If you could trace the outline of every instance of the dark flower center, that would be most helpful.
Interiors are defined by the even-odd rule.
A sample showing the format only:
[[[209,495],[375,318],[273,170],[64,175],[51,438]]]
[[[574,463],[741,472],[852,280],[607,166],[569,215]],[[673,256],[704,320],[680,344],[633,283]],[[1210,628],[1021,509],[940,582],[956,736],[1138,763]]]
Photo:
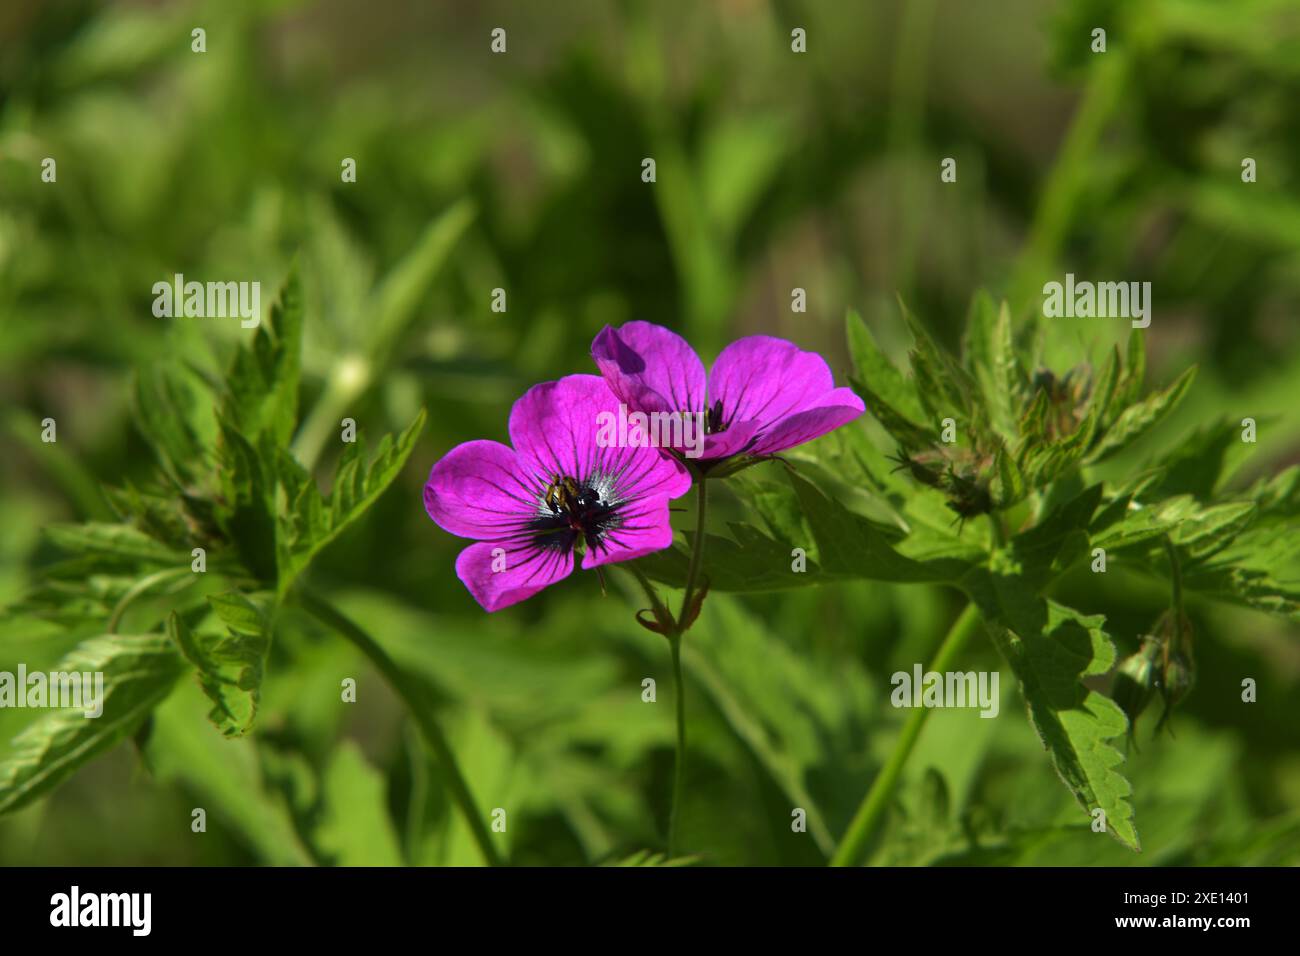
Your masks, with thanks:
[[[575,544],[578,536],[582,535],[590,547],[599,547],[603,535],[621,523],[613,499],[611,482],[603,476],[595,475],[585,481],[564,475],[556,475],[546,488],[540,499],[537,516],[530,522],[529,527],[544,545],[567,550]]]
[[[718,399],[707,411],[705,425],[705,434],[717,434],[726,430],[727,424],[723,419],[722,399]]]

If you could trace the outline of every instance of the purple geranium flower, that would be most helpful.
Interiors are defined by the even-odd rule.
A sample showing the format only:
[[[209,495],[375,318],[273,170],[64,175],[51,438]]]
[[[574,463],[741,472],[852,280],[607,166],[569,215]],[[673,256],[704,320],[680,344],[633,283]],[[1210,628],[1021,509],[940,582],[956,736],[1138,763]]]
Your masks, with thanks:
[[[791,342],[768,336],[751,336],[732,342],[720,353],[707,377],[701,359],[683,338],[665,327],[635,320],[616,329],[608,326],[593,340],[592,355],[612,391],[635,413],[692,413],[702,417],[707,435],[698,456],[706,467],[732,455],[769,456],[814,439],[859,417],[866,410],[862,399],[848,388],[836,388],[828,365],[819,354],[802,351]]]
[[[433,466],[423,494],[427,513],[445,531],[478,541],[462,551],[455,566],[459,577],[487,612],[520,602],[572,573],[577,542],[584,542],[583,568],[628,560],[668,547],[672,541],[668,501],[689,491],[691,478],[680,464],[647,447],[603,447],[596,440],[601,412],[614,414],[619,402],[599,376],[575,375],[534,386],[513,405],[508,425],[512,448],[491,440],[476,440],[457,446]]]

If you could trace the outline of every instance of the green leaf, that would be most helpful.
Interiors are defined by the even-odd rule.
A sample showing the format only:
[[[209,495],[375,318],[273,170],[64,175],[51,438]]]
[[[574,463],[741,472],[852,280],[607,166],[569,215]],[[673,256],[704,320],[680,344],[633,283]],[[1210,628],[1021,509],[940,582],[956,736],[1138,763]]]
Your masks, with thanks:
[[[911,451],[930,445],[938,440],[938,433],[930,427],[918,424],[896,409],[865,382],[852,376],[849,381],[853,388],[863,399],[867,409],[903,448]]]
[[[192,423],[200,401],[186,378],[172,366],[156,366],[139,374],[135,383],[134,404],[136,424],[153,448],[163,469],[176,484],[183,487],[190,484],[198,470],[203,468],[209,452]]]
[[[1121,518],[1093,535],[1092,546],[1114,550],[1148,544],[1166,534],[1193,559],[1204,558],[1226,547],[1251,523],[1257,512],[1257,505],[1252,501],[1224,503],[1207,507],[1188,495],[1181,495],[1144,506],[1130,505]]]
[[[728,526],[735,539],[706,533],[703,571],[712,592],[762,592],[804,587],[826,582],[815,561],[808,557],[804,572],[793,571],[792,545],[778,541],[751,525],[734,522]],[[676,587],[684,587],[694,538],[692,531],[686,535],[686,548],[679,545],[639,558],[637,564],[651,579]],[[803,545],[808,552],[812,544],[810,540]]]
[[[279,594],[283,595],[313,557],[367,510],[389,486],[403,468],[425,423],[425,413],[422,409],[413,422],[394,440],[392,434],[384,436],[368,469],[364,464],[364,449],[361,442],[351,443],[340,459],[329,498],[325,499],[300,466],[286,453],[274,458],[281,484],[287,493],[287,510],[280,515],[276,549],[279,572]]]
[[[1024,402],[1028,389],[1027,376],[1014,348],[1009,307],[1004,301],[999,308],[986,293],[981,290],[972,304],[964,342],[964,350],[968,369],[982,389],[994,427],[1007,439],[1016,438],[1017,410]]]
[[[1202,559],[1223,549],[1235,539],[1251,522],[1255,516],[1256,508],[1254,502],[1227,502],[1200,509],[1192,519],[1180,522],[1171,534],[1171,540],[1193,559]]]
[[[354,742],[346,739],[335,749],[323,774],[322,787],[322,818],[315,831],[313,842],[324,857],[339,866],[400,866],[403,862],[397,836],[387,809],[388,805],[385,776],[369,763]]]
[[[770,532],[781,544],[811,550],[812,539],[803,519],[798,499],[788,482],[782,481],[759,480],[745,475],[740,475],[733,479],[733,484],[740,492],[741,496],[763,520]]]
[[[1145,380],[1146,368],[1145,335],[1143,331],[1135,329],[1130,332],[1127,346],[1124,375],[1118,387],[1115,403],[1116,410],[1119,414],[1141,398],[1142,388]]]
[[[269,329],[265,323],[258,326],[251,347],[239,349],[226,379],[226,390],[222,404],[222,419],[254,445],[265,431],[278,446],[290,442],[297,423],[297,411],[303,317],[303,296],[296,265],[290,272],[271,310]]]
[[[1036,591],[1052,577],[1054,564],[1067,565],[1085,551],[1089,543],[1087,529],[1102,496],[1102,484],[1096,484],[1054,509],[1035,526],[1012,537],[1010,544],[1011,555],[1024,582]]]
[[[81,524],[56,524],[47,526],[45,531],[50,540],[63,550],[76,554],[112,557],[126,562],[176,566],[189,563],[190,555],[169,548],[130,525],[88,522]]]
[[[1233,566],[1208,566],[1183,573],[1183,585],[1186,590],[1300,621],[1300,582],[1280,582],[1267,569]]]
[[[946,417],[951,417],[960,423],[969,423],[974,417],[972,403],[974,384],[960,367],[941,351],[924,327],[905,311],[905,318],[914,338],[914,346],[910,352],[915,391],[930,420],[937,422]]]
[[[0,814],[16,810],[54,789],[82,765],[134,733],[156,706],[168,695],[185,666],[163,634],[133,636],[110,635],[87,639],[55,666],[54,671],[90,675],[102,673],[102,715],[88,718],[81,709],[56,709],[39,718],[14,739],[10,755],[0,765]]]
[[[1118,452],[1140,438],[1165,417],[1178,405],[1186,394],[1195,376],[1196,370],[1194,366],[1187,370],[1165,389],[1151,394],[1141,401],[1126,408],[1115,422],[1106,432],[1090,457],[1094,461],[1100,461]]]
[[[257,714],[265,665],[270,648],[270,627],[263,609],[237,591],[208,596],[209,604],[228,630],[226,635],[193,632],[177,614],[173,613],[168,622],[168,635],[175,641],[184,657],[197,668],[200,686],[214,705],[208,717],[225,736],[241,736],[249,731]]]
[[[833,578],[861,578],[898,582],[952,582],[969,570],[969,562],[953,558],[936,558],[924,561],[912,560],[894,549],[882,531],[865,518],[847,510],[837,502],[828,498],[800,476],[791,473],[790,478],[816,541],[822,573]]]
[[[1008,508],[1023,499],[1028,491],[1027,482],[1013,454],[1004,447],[1000,447],[995,456],[995,481],[991,489],[994,501],[999,510]]]
[[[1160,481],[1152,490],[1152,497],[1164,497],[1187,494],[1205,500],[1211,498],[1256,447],[1241,440],[1241,422],[1226,418],[1199,429],[1149,466],[1161,471]]]
[[[267,440],[256,449],[234,422],[219,416],[220,436],[218,458],[221,503],[214,517],[225,539],[233,543],[241,562],[254,576],[266,583],[275,579],[277,536],[274,514],[275,500],[275,474],[267,472],[274,458]]]
[[[850,311],[847,317],[846,325],[849,349],[856,373],[855,380],[868,388],[879,401],[885,403],[902,417],[913,421],[922,419],[926,416],[912,386],[878,346],[868,326],[857,313]]]
[[[1060,777],[1085,811],[1104,810],[1108,833],[1135,851],[1140,847],[1133,821],[1132,787],[1117,769],[1125,757],[1108,742],[1127,733],[1128,720],[1115,702],[1084,685],[1082,679],[1107,673],[1115,659],[1114,649],[1103,629],[1103,616],[1084,616],[1064,606],[1035,595],[1033,587],[1019,578],[977,569],[962,583],[981,611],[998,648],[1017,676],[1032,722]]]

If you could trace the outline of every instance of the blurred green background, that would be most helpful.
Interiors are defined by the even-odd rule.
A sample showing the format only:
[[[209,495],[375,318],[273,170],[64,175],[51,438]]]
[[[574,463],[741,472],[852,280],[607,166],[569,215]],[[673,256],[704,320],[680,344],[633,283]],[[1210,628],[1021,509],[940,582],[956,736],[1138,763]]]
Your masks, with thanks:
[[[518,863],[586,863],[662,848],[673,762],[668,648],[632,623],[629,597],[583,573],[512,610],[484,615],[453,574],[461,542],[435,528],[419,502],[428,467],[458,441],[504,437],[509,404],[534,382],[592,369],[587,348],[602,325],[645,318],[682,331],[707,359],[736,335],[769,332],[825,354],[843,384],[845,310],[858,309],[895,354],[907,348],[898,297],[953,349],[976,289],[1009,299],[1018,316],[1038,309],[1048,279],[1151,280],[1150,379],[1162,383],[1199,362],[1194,392],[1142,451],[1155,452],[1209,418],[1254,416],[1262,425],[1241,482],[1300,460],[1300,6],[1290,0],[783,2],[776,0],[637,2],[113,2],[7,0],[0,14],[0,604],[17,600],[56,553],[40,532],[48,522],[108,515],[99,486],[146,477],[154,463],[130,417],[133,376],[165,362],[216,373],[244,335],[237,322],[154,319],[151,286],[172,276],[261,281],[265,307],[297,256],[308,296],[303,407],[311,410],[296,450],[329,462],[337,419],[350,415],[372,437],[404,427],[422,406],[431,419],[402,479],[314,566],[313,580],[437,691],[458,753],[483,808],[508,808],[510,853]],[[187,679],[156,715],[146,761],[128,744],[97,760],[51,797],[0,822],[0,864],[478,863],[478,855],[393,696],[347,643],[291,617],[277,634],[256,733],[228,742],[208,726],[200,693]],[[875,862],[1179,864],[1293,862],[1300,856],[1300,628],[1293,622],[1200,602],[1193,605],[1201,683],[1160,739],[1145,721],[1128,766],[1144,853],[1092,836],[1050,767],[1005,669],[1001,720],[940,710],[928,722]],[[888,706],[889,674],[927,657],[959,608],[956,595],[923,587],[855,584],[752,598],[713,595],[688,642],[689,775],[681,844],[709,864],[823,863],[906,716]],[[1060,598],[1088,613],[1104,612],[1123,654],[1164,607],[1162,587],[1122,571],[1063,583]],[[1072,364],[1126,330],[1122,321],[1060,320],[1052,348]],[[50,667],[69,646],[56,635],[3,633],[0,669]],[[1238,674],[1268,680],[1259,704],[1239,704]],[[31,714],[0,711],[0,754]],[[790,832],[793,806],[815,809],[810,834]],[[359,679],[358,704],[338,703],[340,676]],[[190,808],[208,809],[208,833],[190,832]],[[38,441],[44,417],[58,420],[58,444]],[[998,666],[985,641],[966,667]],[[659,703],[641,702],[642,678],[659,681]],[[57,184],[40,182],[43,157],[57,158]],[[939,181],[942,158],[957,159],[957,183]],[[807,289],[808,313],[790,311],[792,288]],[[1258,183],[1241,183],[1242,158],[1257,160]],[[657,183],[641,182],[641,158],[656,158]],[[1090,52],[1094,27],[1108,30],[1107,53]],[[790,52],[793,28],[807,30],[807,54]],[[489,51],[494,27],[507,30],[507,53]],[[340,181],[342,158],[356,159],[357,182]],[[206,29],[206,53],[190,51],[193,28]],[[508,292],[507,312],[490,310],[495,287]]]

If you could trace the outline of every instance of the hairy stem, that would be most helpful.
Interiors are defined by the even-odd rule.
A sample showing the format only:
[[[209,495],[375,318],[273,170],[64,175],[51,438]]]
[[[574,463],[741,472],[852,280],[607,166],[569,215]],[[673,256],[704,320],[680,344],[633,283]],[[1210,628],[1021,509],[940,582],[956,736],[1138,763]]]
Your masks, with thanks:
[[[162,570],[139,580],[120,598],[111,614],[106,629],[109,634],[117,633],[117,629],[125,612],[135,600],[157,585],[171,579],[178,578],[193,572],[187,567],[173,568]]]
[[[881,824],[895,793],[903,770],[930,713],[929,708],[921,707],[911,711],[889,758],[864,797],[831,861],[831,866],[852,866],[861,863],[869,843]],[[944,672],[952,665],[977,630],[980,618],[975,605],[970,602],[950,628],[929,667],[932,672]]]
[[[678,823],[684,785],[686,746],[686,734],[684,688],[684,681],[681,660],[681,635],[675,634],[669,637],[674,678],[674,686],[676,721],[676,749],[672,797],[669,821],[668,853],[670,858],[676,857],[678,842]]]
[[[697,515],[695,536],[680,614],[678,616],[679,628],[687,618],[693,593],[696,587],[703,556],[708,494],[708,480],[701,476],[696,479],[697,499]]]
[[[708,480],[700,474],[696,479],[697,509],[695,536],[692,545],[692,553],[680,612],[671,631],[667,636],[670,644],[673,668],[676,722],[676,748],[673,789],[669,823],[669,857],[675,856],[677,848],[678,823],[684,787],[686,754],[685,689],[681,660],[681,645],[683,629],[689,625],[691,604],[698,582],[704,549],[708,494]]]
[[[395,692],[401,697],[446,776],[448,788],[485,860],[492,866],[499,866],[503,863],[448,741],[433,713],[426,694],[419,684],[409,679],[383,649],[366,631],[323,599],[307,591],[299,591],[299,598],[304,609],[354,644],[383,675]]]

